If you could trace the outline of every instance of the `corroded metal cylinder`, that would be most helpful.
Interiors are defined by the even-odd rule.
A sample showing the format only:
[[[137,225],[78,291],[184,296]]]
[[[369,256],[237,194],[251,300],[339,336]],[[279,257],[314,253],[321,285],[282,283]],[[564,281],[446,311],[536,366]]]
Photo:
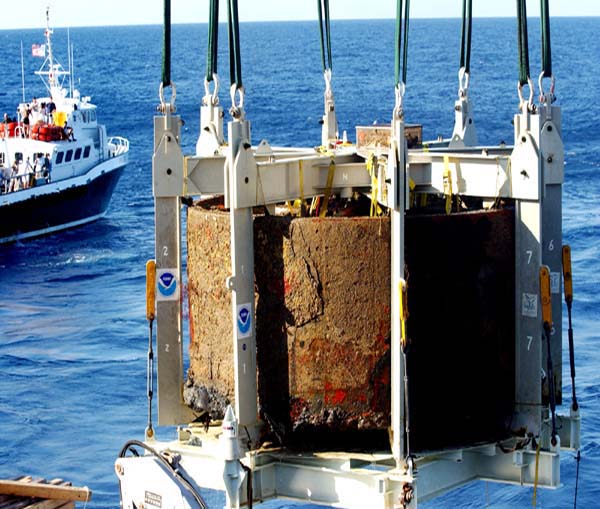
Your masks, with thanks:
[[[303,447],[370,445],[387,448],[390,415],[390,218],[350,217],[304,218],[257,215],[254,222],[256,328],[259,413],[271,441]],[[414,451],[440,449],[503,437],[514,405],[514,215],[510,209],[450,214],[427,214],[419,211],[406,217],[406,275],[409,291],[409,393]],[[207,399],[213,419],[222,417],[226,403],[234,400],[231,301],[225,282],[231,271],[229,214],[213,202],[200,203],[188,208],[188,284],[191,342],[186,398],[192,407]],[[456,414],[439,430],[439,423],[451,413]]]

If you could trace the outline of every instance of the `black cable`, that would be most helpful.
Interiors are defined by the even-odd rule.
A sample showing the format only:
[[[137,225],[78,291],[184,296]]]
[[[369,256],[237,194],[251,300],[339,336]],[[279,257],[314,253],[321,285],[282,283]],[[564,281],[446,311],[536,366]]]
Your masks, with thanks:
[[[402,23],[401,23],[403,7],[403,0],[397,0],[396,18],[395,33],[395,84],[397,87],[400,83],[401,75],[401,68],[400,59],[402,44]]]
[[[124,458],[128,451],[137,456],[139,456],[133,447],[139,447],[149,452],[158,459],[165,468],[182,484],[184,488],[190,492],[199,505],[201,509],[209,509],[202,497],[190,482],[185,478],[181,472],[176,468],[163,456],[154,449],[143,442],[136,440],[131,440],[126,442],[119,453],[119,458]]]
[[[518,36],[519,69],[519,82],[521,86],[527,84],[530,76],[529,55],[528,42],[527,21],[526,0],[517,0],[517,14]]]
[[[576,460],[577,464],[576,471],[576,482],[575,486],[574,505],[574,509],[576,509],[577,505],[578,488],[579,476],[579,471],[581,456],[580,450],[578,450],[577,453]]]
[[[330,70],[332,69],[332,55],[331,46],[330,27],[329,4],[329,0],[317,0],[318,6],[318,12],[320,36],[321,51],[323,71]]]
[[[408,48],[409,23],[410,15],[409,17],[410,9],[410,0],[406,0],[405,4],[404,15],[404,28],[403,51],[403,59],[402,80],[405,85],[407,81]]]
[[[171,0],[164,0],[163,11],[164,22],[163,27],[163,50],[162,73],[162,84],[164,88],[171,85]]]
[[[470,72],[471,41],[472,25],[472,0],[463,0],[462,16],[461,39],[460,68],[464,68],[466,73]]]
[[[550,26],[549,9],[548,0],[541,0],[541,7],[540,11],[541,25],[542,49],[541,51],[543,76],[548,78],[552,76],[552,64],[551,47]]]
[[[572,410],[577,411],[579,407],[576,394],[575,379],[575,374],[574,347],[574,341],[572,323],[572,299],[567,299],[568,327],[568,334],[570,362],[570,371],[572,383]]]
[[[544,322],[544,334],[547,345],[547,371],[549,395],[552,424],[552,435],[551,442],[554,447],[557,443],[556,438],[556,405],[554,381],[553,370],[553,365],[551,352],[550,331],[550,325],[548,322]]]
[[[237,0],[229,0],[228,5],[228,27],[230,54],[230,77],[231,85],[235,85],[239,89],[243,87],[242,79],[240,45],[239,28],[238,5]]]
[[[213,81],[213,74],[217,74],[218,42],[219,7],[219,0],[210,0],[209,13],[208,35],[207,58],[207,67],[206,80],[209,82]]]
[[[149,333],[148,348],[147,371],[147,386],[148,408],[148,421],[147,438],[151,437],[154,435],[152,423],[152,409],[153,389],[154,385],[153,378],[153,363],[154,359],[153,344],[153,320],[149,320]]]
[[[240,461],[239,463],[246,473],[247,475],[247,505],[248,509],[253,509],[253,488],[252,469]]]

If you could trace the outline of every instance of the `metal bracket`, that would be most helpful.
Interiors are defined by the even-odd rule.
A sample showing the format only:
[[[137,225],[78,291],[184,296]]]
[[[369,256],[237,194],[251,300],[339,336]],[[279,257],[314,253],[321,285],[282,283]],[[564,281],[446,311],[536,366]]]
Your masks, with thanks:
[[[466,94],[455,101],[455,121],[452,136],[449,145],[450,148],[472,147],[477,146],[478,142],[476,129],[471,109],[471,105],[468,96]]]
[[[182,195],[183,191],[183,156],[179,142],[179,134],[182,123],[180,117],[176,116],[158,116],[154,118],[155,148],[153,156],[153,191],[155,197],[178,197]]]

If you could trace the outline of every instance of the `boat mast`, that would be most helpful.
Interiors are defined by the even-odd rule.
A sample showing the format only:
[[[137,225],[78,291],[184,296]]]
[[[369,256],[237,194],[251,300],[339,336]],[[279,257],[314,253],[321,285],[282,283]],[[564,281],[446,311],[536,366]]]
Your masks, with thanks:
[[[46,27],[45,31],[46,45],[48,49],[48,55],[41,68],[35,73],[40,76],[46,87],[53,101],[61,100],[64,97],[62,91],[62,77],[70,75],[70,71],[65,71],[60,63],[54,60],[51,37],[54,31],[50,28],[49,15],[49,7],[46,8]]]
[[[48,83],[51,89],[56,86],[56,77],[54,74],[54,67],[52,46],[51,39],[51,35],[54,31],[50,28],[49,19],[49,5],[46,10],[46,31],[45,29],[46,44],[48,48],[48,64],[50,70],[48,76]]]
[[[25,98],[25,87],[24,68],[24,64],[23,45],[23,41],[21,41],[21,61],[22,81],[22,102],[24,103],[26,99]]]

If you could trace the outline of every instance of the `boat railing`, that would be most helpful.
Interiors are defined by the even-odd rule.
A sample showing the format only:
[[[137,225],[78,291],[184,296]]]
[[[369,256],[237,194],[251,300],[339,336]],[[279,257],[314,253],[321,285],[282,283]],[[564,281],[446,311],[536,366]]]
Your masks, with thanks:
[[[125,153],[129,151],[129,141],[125,138],[118,136],[109,137],[107,143],[109,157],[116,157]]]
[[[50,180],[49,176],[44,176],[44,173],[40,171],[35,171],[37,172],[24,175],[15,175],[7,176],[0,174],[0,194],[8,194],[47,184]]]

